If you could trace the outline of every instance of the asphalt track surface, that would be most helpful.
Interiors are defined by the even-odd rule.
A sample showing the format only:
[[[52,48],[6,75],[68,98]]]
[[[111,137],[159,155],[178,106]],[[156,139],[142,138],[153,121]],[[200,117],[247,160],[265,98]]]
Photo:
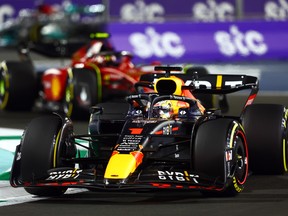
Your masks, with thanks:
[[[288,174],[281,176],[250,176],[244,190],[239,196],[231,198],[218,197],[210,198],[204,197],[198,191],[188,192],[174,192],[168,191],[156,193],[145,193],[121,192],[117,193],[105,192],[91,192],[85,190],[79,193],[65,194],[61,197],[38,200],[35,196],[35,201],[31,201],[13,205],[3,206],[0,205],[0,215],[3,216],[54,216],[59,215],[63,216],[70,215],[84,216],[88,215],[112,216],[155,216],[169,215],[180,216],[192,215],[209,216],[221,216],[225,215],[240,216],[288,216]],[[29,112],[27,113],[5,112],[0,112],[0,127],[23,129],[34,117],[45,114]],[[288,95],[276,93],[258,97],[255,102],[266,103],[278,103],[288,105]],[[86,133],[87,129],[87,121],[74,121],[74,128],[76,133]],[[238,103],[240,101],[237,97],[231,104],[235,105],[231,109],[233,115],[239,113],[239,107]],[[5,58],[0,59],[7,59],[7,52],[1,52],[0,54],[5,54]],[[11,194],[17,189],[11,188]],[[9,53],[12,60],[16,58]],[[283,85],[286,91],[286,81]],[[270,83],[272,79],[267,79]]]
[[[107,192],[92,192],[85,190],[79,193],[69,194],[65,194],[61,197],[38,200],[35,196],[35,201],[24,202],[24,203],[0,207],[0,216],[22,216],[40,215],[43,216],[60,215],[64,216],[69,215],[86,216],[84,215],[116,216],[145,215],[149,216],[174,215],[181,216],[190,215],[210,215],[221,216],[225,215],[258,216],[288,216],[288,174],[281,176],[250,176],[243,192],[238,197],[218,197],[210,198],[202,196],[199,192],[195,191],[189,192],[181,192],[165,191],[156,193],[142,192],[143,193],[127,192],[121,192],[117,193]],[[31,119],[37,116],[45,114],[31,112],[27,113],[5,112],[0,112],[0,127],[24,129]],[[258,102],[281,103],[285,104],[287,100],[286,96],[281,97],[274,95],[275,96],[259,97]],[[87,121],[74,121],[74,128],[76,133],[85,133],[87,130]],[[11,188],[11,193],[16,189]],[[240,101],[237,97],[234,101]],[[235,107],[239,106],[235,103]]]

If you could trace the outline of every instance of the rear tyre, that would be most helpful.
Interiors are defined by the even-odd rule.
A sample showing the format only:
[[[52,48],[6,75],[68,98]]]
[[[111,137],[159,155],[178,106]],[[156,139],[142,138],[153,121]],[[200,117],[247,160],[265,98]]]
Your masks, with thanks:
[[[68,73],[68,78],[66,87],[65,92],[65,97],[63,103],[63,109],[65,114],[69,117],[79,119],[88,119],[89,115],[89,111],[90,107],[98,103],[102,98],[102,94],[101,77],[102,76],[98,77],[94,70],[88,69],[81,69],[73,68],[71,72]]]
[[[250,167],[251,171],[255,174],[272,174],[279,175],[284,174],[287,170],[288,153],[287,146],[287,122],[288,112],[283,105],[273,104],[254,104],[247,106],[244,112],[242,118],[243,125],[246,133],[249,150],[250,160]]]
[[[19,110],[24,111],[31,110],[34,104],[37,95],[36,77],[32,63],[29,61],[9,61],[0,63],[0,109],[4,110],[19,111]]]
[[[60,144],[61,124],[62,126],[61,118],[55,115],[51,116],[46,116],[37,118],[32,120],[24,132],[23,137],[21,141],[21,165],[20,167],[22,179],[23,182],[31,182],[48,178],[48,170],[57,166],[59,166],[59,161],[57,161],[59,152],[54,150],[55,148],[57,149]],[[57,196],[65,193],[67,189],[66,187],[24,187],[27,192],[34,195],[43,196]]]
[[[223,183],[224,183],[224,187],[218,191],[211,190],[211,192],[203,191],[203,194],[207,195],[228,196],[234,196],[243,191],[245,182],[248,175],[248,150],[244,132],[240,124],[231,119],[217,119],[215,120],[207,121],[200,125],[196,133],[193,155],[193,167],[195,172],[204,174],[213,177]]]

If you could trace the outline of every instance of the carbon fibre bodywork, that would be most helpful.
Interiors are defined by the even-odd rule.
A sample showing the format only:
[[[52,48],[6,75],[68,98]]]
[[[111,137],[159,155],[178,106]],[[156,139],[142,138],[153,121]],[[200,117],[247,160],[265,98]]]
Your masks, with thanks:
[[[25,131],[21,143],[17,148],[14,160],[10,182],[13,187],[23,187],[30,193],[41,196],[46,195],[53,188],[57,188],[56,194],[62,194],[64,188],[75,187],[81,187],[93,190],[108,190],[177,189],[199,190],[205,193],[219,194],[228,196],[235,195],[243,191],[248,175],[250,161],[248,155],[252,153],[259,152],[259,148],[253,149],[257,140],[252,143],[250,137],[254,132],[245,124],[249,120],[255,121],[247,113],[258,91],[258,81],[256,77],[240,75],[209,75],[197,78],[181,74],[170,74],[171,67],[159,69],[166,70],[166,74],[157,73],[142,78],[138,84],[137,88],[154,86],[158,92],[135,94],[126,97],[127,103],[103,104],[91,108],[91,114],[88,128],[89,134],[75,135],[73,131],[73,124],[69,118],[54,115],[33,120]],[[193,90],[193,92],[211,92],[219,94],[224,94],[247,89],[251,90],[240,116],[224,116],[220,110],[207,110],[203,113],[199,112],[198,101],[184,96],[174,94],[179,86],[171,87],[171,81],[177,83],[176,79],[183,80],[182,90]],[[176,115],[168,118],[161,118],[156,107],[159,102],[168,100],[185,102],[187,106],[178,108]],[[287,122],[287,111],[281,106],[276,105],[278,119],[275,124],[280,125],[283,136],[275,135],[281,140],[286,140],[287,132],[286,127],[281,127],[283,120]],[[280,141],[279,146],[287,152],[287,145]],[[46,150],[34,149],[40,142]],[[86,154],[80,154],[79,147],[86,149]],[[38,161],[37,166],[31,157]],[[283,171],[283,166],[277,170]],[[48,138],[42,139],[48,134]],[[84,146],[81,141],[86,142]]]

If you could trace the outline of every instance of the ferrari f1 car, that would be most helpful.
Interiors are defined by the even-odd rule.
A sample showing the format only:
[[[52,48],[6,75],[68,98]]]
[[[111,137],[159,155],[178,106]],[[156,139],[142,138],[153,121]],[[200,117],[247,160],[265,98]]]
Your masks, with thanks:
[[[132,63],[132,54],[124,51],[115,51],[108,39],[109,35],[106,33],[99,33],[95,34],[91,34],[92,40],[73,54],[70,65],[62,68],[50,68],[42,72],[36,72],[32,62],[28,57],[23,61],[5,61],[0,64],[0,109],[5,110],[30,110],[32,109],[44,111],[63,111],[67,116],[81,118],[85,117],[89,118],[89,108],[99,103],[104,101],[122,98],[128,95],[136,92],[134,87],[135,83],[139,81],[141,75],[148,73],[152,73],[155,65],[160,63],[153,63],[150,65],[143,65],[137,66]],[[187,68],[187,73],[197,70],[199,76],[209,72],[204,68],[196,67]],[[205,98],[206,103],[212,103],[212,98]]]
[[[71,60],[71,66],[60,68],[50,68],[41,72],[36,71],[32,61],[29,57],[20,52],[21,57],[25,57],[23,61],[3,61],[0,66],[0,108],[3,110],[30,110],[37,107],[37,110],[62,111],[69,116],[79,113],[84,116],[85,111],[88,115],[90,106],[110,98],[133,93],[133,86],[139,78],[142,73],[145,73],[145,67],[135,67],[131,61],[132,54],[125,52],[116,52],[108,40],[108,33],[91,34],[92,40],[74,53]],[[148,70],[154,71],[153,67]]]
[[[33,119],[25,130],[21,142],[17,147],[11,173],[10,185],[14,187],[24,187],[28,193],[40,196],[50,196],[61,195],[70,187],[82,187],[92,190],[106,190],[110,191],[127,190],[163,190],[167,189],[184,190],[198,190],[206,194],[233,196],[242,192],[249,173],[282,174],[287,171],[287,123],[288,111],[284,106],[275,104],[252,104],[258,91],[258,81],[256,77],[243,75],[229,75],[213,74],[201,77],[184,74],[175,74],[171,71],[183,69],[176,67],[157,67],[156,70],[165,70],[166,73],[145,74],[141,77],[141,81],[137,83],[137,89],[146,88],[152,88],[154,92],[133,94],[126,97],[127,103],[103,103],[91,108],[91,116],[88,128],[89,134],[74,134],[72,122],[69,118],[54,114]],[[251,90],[240,116],[224,116],[219,109],[200,110],[198,101],[191,96],[191,91],[195,93],[200,92],[222,94],[226,94],[246,89]],[[80,149],[86,149],[83,154]]]

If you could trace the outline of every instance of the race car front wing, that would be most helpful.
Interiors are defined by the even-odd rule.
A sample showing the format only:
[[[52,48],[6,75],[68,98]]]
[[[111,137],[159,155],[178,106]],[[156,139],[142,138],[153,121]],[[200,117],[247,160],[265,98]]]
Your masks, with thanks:
[[[42,180],[36,180],[32,182],[23,182],[11,179],[12,187],[41,187],[45,186],[58,187],[65,187],[72,188],[72,187],[102,190],[119,190],[156,189],[171,189],[202,190],[221,191],[225,189],[226,182],[217,177],[210,177],[202,174],[198,174],[185,170],[143,170],[140,172],[134,174],[125,179],[105,179],[103,174],[97,172],[97,170],[92,169],[86,170],[71,168],[56,168],[48,171],[48,176]]]

